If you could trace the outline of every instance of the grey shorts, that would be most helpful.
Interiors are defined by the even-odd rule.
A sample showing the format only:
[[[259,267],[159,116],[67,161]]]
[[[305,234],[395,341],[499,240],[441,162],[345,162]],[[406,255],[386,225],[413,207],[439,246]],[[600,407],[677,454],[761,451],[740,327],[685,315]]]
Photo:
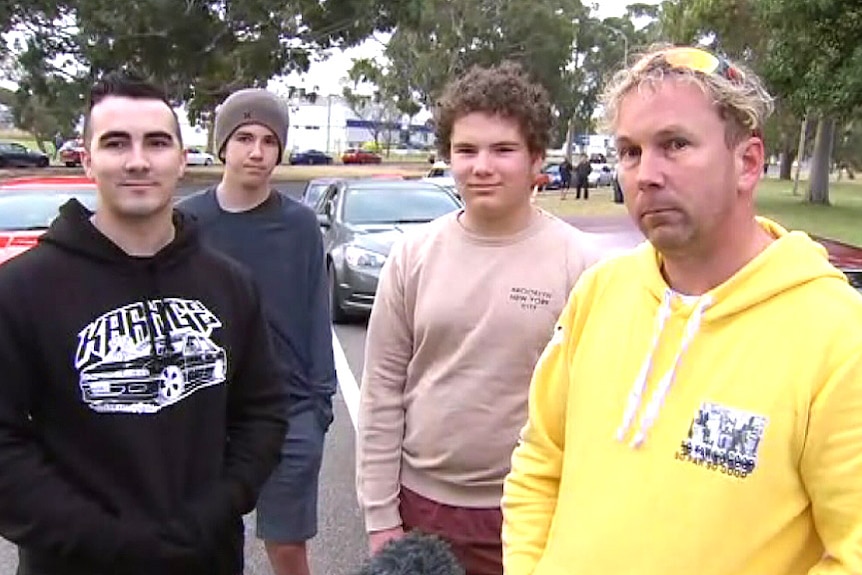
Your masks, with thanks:
[[[257,537],[267,542],[278,543],[302,543],[314,537],[317,532],[317,516],[318,486],[326,429],[314,409],[308,409],[290,416],[288,432],[282,447],[280,462],[262,489],[257,504]]]

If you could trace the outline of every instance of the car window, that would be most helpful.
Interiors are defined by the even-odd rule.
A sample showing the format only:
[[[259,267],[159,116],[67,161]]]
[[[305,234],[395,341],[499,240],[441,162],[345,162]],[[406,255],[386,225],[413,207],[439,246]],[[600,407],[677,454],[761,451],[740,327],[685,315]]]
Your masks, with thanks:
[[[22,145],[15,143],[9,145],[11,147],[13,151],[20,153],[26,152],[27,148]]]
[[[448,193],[442,190],[423,188],[405,188],[385,189],[362,188],[347,190],[344,200],[343,219],[348,224],[367,224],[429,221],[453,211],[459,207],[456,200]]]
[[[844,272],[848,279],[850,284],[858,291],[862,292],[862,270],[845,270]]]
[[[324,191],[328,188],[328,184],[317,183],[319,184],[309,184],[303,196],[303,203],[309,206],[316,206]]]
[[[96,194],[94,190],[66,190],[46,192],[34,191],[3,191],[0,195],[0,231],[29,230],[35,230],[46,229],[58,214],[59,208],[72,198],[77,198],[87,209],[94,210],[96,205]]]
[[[315,211],[320,214],[325,213],[325,207],[328,202],[332,200],[335,194],[337,187],[335,184],[332,184],[327,187],[321,197],[315,205]]]

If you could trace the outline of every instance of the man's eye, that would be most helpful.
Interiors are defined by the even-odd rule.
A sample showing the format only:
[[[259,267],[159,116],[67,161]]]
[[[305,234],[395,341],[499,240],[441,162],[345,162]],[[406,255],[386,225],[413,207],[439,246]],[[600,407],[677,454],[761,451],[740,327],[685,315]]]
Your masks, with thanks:
[[[682,138],[672,138],[665,143],[666,147],[673,151],[677,151],[681,150],[685,148],[689,145],[688,141]]]

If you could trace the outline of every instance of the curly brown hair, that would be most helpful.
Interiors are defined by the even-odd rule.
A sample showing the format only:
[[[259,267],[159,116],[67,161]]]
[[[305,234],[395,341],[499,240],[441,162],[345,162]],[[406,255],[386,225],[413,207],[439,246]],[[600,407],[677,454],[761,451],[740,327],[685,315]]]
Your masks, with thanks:
[[[450,158],[451,138],[455,121],[471,113],[480,112],[497,115],[517,121],[531,154],[544,156],[549,143],[552,116],[548,92],[539,84],[531,80],[519,64],[511,61],[505,61],[498,65],[488,68],[474,66],[465,74],[447,85],[436,104],[434,113],[436,144],[439,155],[448,162]]]

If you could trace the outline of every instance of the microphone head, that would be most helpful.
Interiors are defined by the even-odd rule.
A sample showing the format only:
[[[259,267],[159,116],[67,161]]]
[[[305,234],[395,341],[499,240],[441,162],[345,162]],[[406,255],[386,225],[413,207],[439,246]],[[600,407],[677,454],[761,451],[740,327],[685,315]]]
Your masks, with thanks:
[[[453,554],[448,543],[436,536],[410,530],[404,537],[390,541],[380,549],[378,553],[369,558],[360,570],[354,575],[465,575],[465,571]]]

